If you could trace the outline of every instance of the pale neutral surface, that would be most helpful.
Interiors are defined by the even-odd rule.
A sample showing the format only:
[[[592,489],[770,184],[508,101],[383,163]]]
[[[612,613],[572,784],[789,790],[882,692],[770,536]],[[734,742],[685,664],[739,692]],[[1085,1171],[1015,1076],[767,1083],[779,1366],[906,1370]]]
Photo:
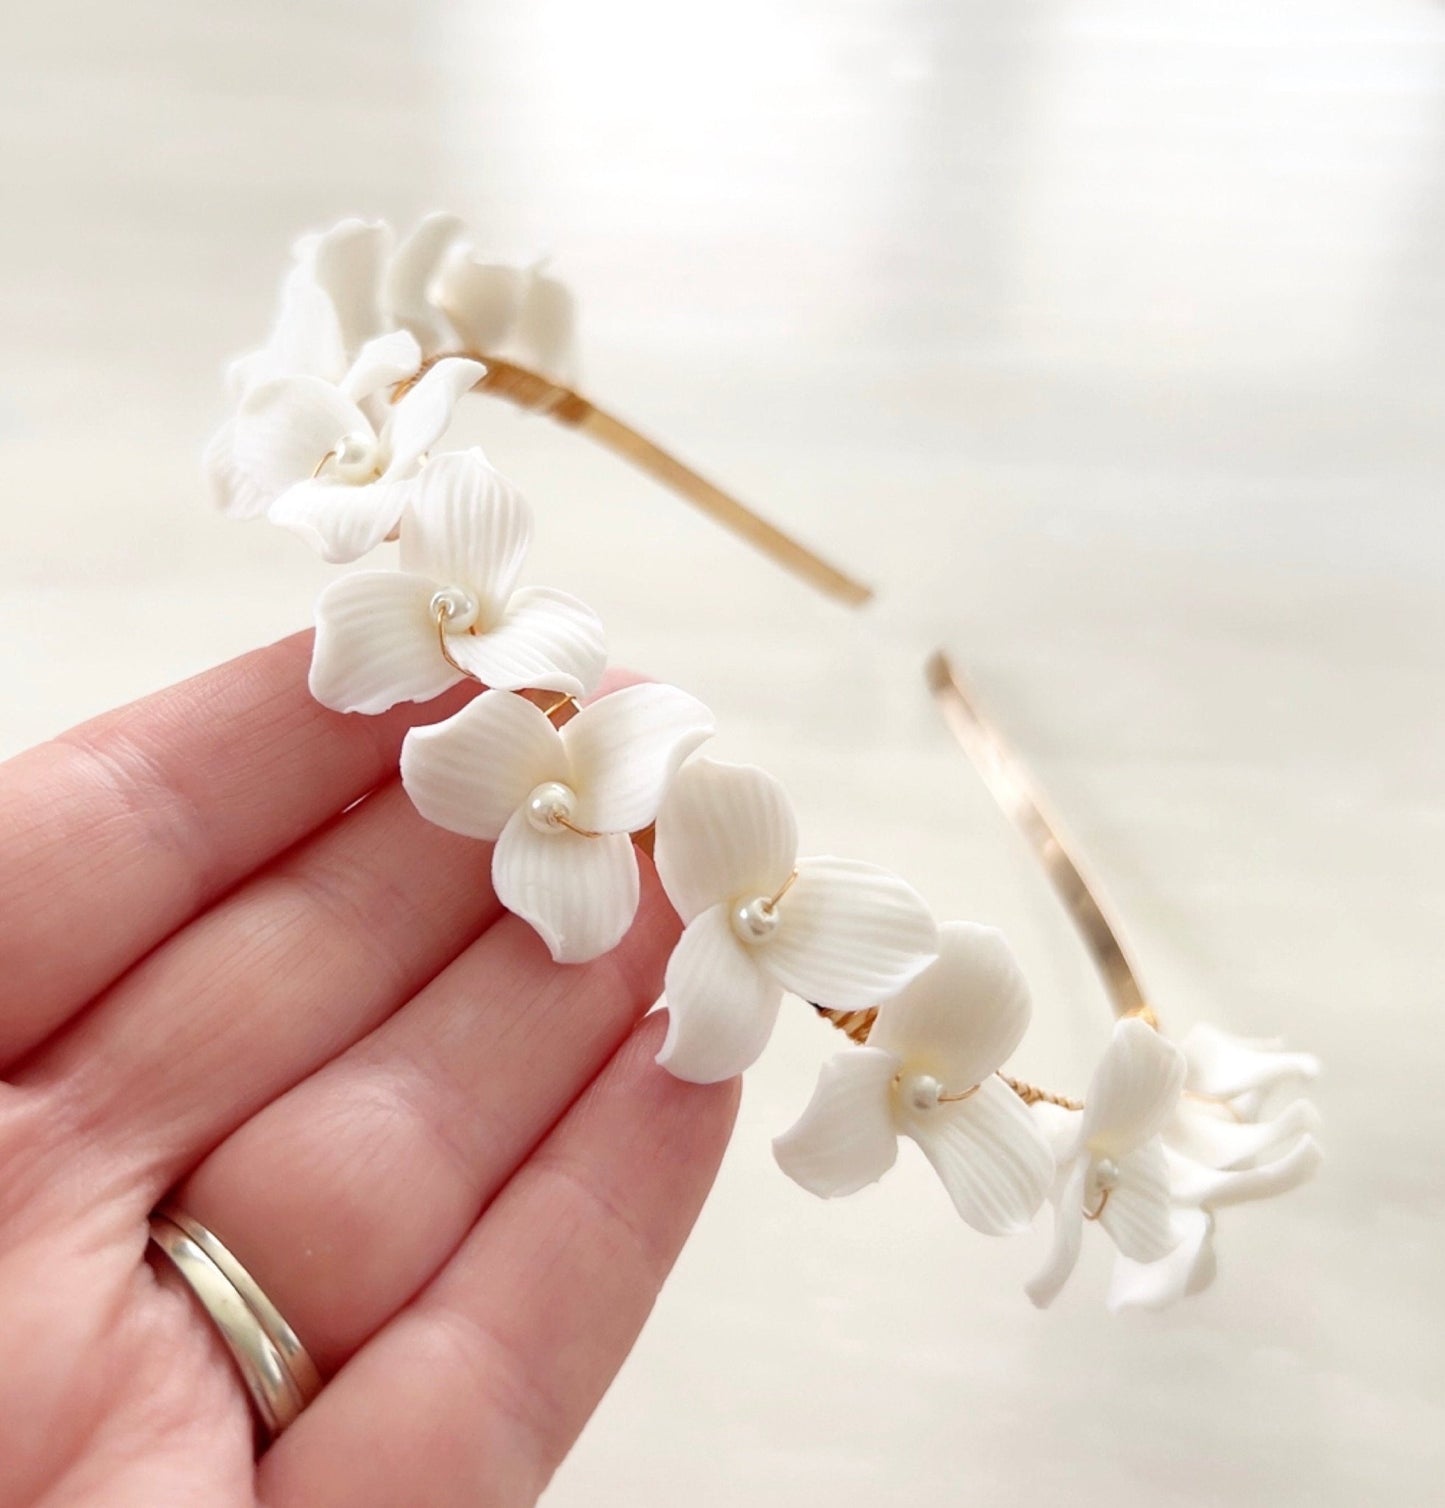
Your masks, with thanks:
[[[774,1171],[767,1143],[803,1103],[828,1036],[798,1007],[755,1076],[717,1193],[638,1351],[549,1493],[550,1507],[956,1503],[1415,1505],[1440,1501],[1445,901],[1445,511],[1445,12],[1430,3],[913,2],[560,5],[63,1],[8,17],[0,65],[0,250],[3,753],[301,623],[323,573],[291,539],[213,518],[200,498],[195,457],[220,408],[219,362],[260,334],[291,235],[344,213],[456,208],[493,229],[498,250],[549,249],[584,298],[587,385],[885,588],[882,608],[848,620],[577,439],[484,405],[467,422],[531,494],[544,520],[536,574],[586,594],[610,622],[617,654],[708,697],[727,727],[721,752],[772,766],[799,793],[807,841],[904,868],[940,909],[1005,926],[1035,981],[1039,1021],[1021,1066],[1068,1088],[1104,1040],[1104,1006],[1066,924],[937,725],[916,672],[935,641],[952,646],[1061,806],[1127,916],[1166,1022],[1288,1034],[1326,1056],[1327,1172],[1287,1205],[1230,1212],[1216,1290],[1168,1317],[1110,1321],[1097,1248],[1054,1313],[1035,1315],[1019,1290],[1044,1241],[991,1244],[959,1227],[916,1159],[855,1201],[816,1204]]]

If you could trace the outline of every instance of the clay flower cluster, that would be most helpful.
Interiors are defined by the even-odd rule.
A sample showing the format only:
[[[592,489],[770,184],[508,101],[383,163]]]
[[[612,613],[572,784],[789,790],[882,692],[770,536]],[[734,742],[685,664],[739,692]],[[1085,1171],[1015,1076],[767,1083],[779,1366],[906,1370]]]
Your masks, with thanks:
[[[1281,1084],[1314,1077],[1315,1060],[1199,1027],[1177,1047],[1144,1018],[1119,1022],[1082,1103],[1032,1089],[1004,1072],[1030,1025],[1030,992],[999,932],[960,920],[937,924],[921,896],[901,878],[864,861],[802,853],[796,814],[780,784],[760,769],[715,761],[704,751],[715,721],[703,704],[677,687],[642,683],[594,699],[608,660],[599,616],[566,590],[523,583],[534,521],[525,499],[476,449],[444,449],[456,405],[498,359],[561,375],[570,364],[572,300],[542,271],[487,262],[453,216],[432,216],[399,244],[386,226],[352,220],[299,243],[271,338],[231,367],[232,412],[206,451],[206,472],[218,505],[236,518],[266,517],[304,539],[328,562],[353,563],[393,540],[395,558],[338,576],[318,600],[310,689],[330,709],[362,716],[433,698],[463,680],[482,688],[458,713],[408,733],[400,759],[403,786],[425,819],[491,846],[492,884],[502,904],[533,927],[557,964],[582,965],[614,949],[635,921],[640,885],[636,839],[649,835],[661,884],[684,926],[664,975],[669,1027],[658,1061],[678,1078],[706,1084],[745,1072],[765,1050],[785,997],[793,994],[846,1027],[850,1041],[825,1064],[799,1121],[773,1144],[782,1171],[819,1197],[851,1195],[884,1176],[910,1141],[932,1166],[962,1220],[988,1236],[1024,1233],[1046,1202],[1053,1206],[1053,1251],[1027,1290],[1039,1305],[1052,1301],[1076,1264],[1087,1225],[1096,1223],[1117,1249],[1110,1306],[1157,1306],[1202,1289],[1213,1278],[1215,1219],[1221,1208],[1293,1188],[1316,1169],[1315,1111],[1303,1100],[1272,1113],[1269,1098]]]

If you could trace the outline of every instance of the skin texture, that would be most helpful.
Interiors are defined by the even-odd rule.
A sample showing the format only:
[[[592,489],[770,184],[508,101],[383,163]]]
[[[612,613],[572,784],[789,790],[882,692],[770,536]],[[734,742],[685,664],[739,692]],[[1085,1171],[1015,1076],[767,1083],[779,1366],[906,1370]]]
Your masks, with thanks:
[[[0,1505],[157,1505],[527,1505],[540,1493],[630,1349],[709,1189],[736,1114],[737,1083],[700,1088],[674,1081],[653,1063],[665,1023],[648,1018],[679,926],[645,858],[638,922],[615,953],[585,966],[556,967],[531,929],[501,911],[489,886],[490,848],[429,826],[410,808],[395,774],[405,728],[449,715],[466,694],[368,719],[323,710],[305,689],[311,636],[301,634],[101,718],[0,766],[0,1437]],[[257,1464],[248,1402],[219,1338],[166,1264],[146,1258],[146,1214],[169,1189],[228,1245],[288,1317],[329,1380],[320,1397]]]

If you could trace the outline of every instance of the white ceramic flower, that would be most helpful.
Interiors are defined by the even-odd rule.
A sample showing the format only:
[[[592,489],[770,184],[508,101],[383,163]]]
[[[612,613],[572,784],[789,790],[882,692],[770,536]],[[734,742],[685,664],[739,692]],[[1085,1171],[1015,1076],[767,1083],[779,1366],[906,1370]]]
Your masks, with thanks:
[[[1177,1105],[1187,1066],[1180,1050],[1138,1018],[1118,1021],[1111,1042],[1093,1076],[1082,1113],[1073,1113],[1066,1144],[1061,1148],[1055,1187],[1054,1247],[1044,1268],[1026,1286],[1033,1303],[1044,1308],[1056,1297],[1077,1263],[1085,1218],[1097,1219],[1122,1254],[1142,1263],[1156,1262],[1174,1250],[1182,1238],[1174,1223],[1168,1171],[1161,1132]]]
[[[624,689],[589,704],[559,731],[534,704],[510,692],[487,690],[447,722],[409,731],[401,755],[402,782],[422,817],[458,833],[495,842],[491,874],[498,899],[537,930],[558,963],[586,962],[611,950],[630,927],[639,900],[639,872],[630,834],[651,824],[678,765],[713,732],[713,717],[701,703],[673,687],[645,683]]]
[[[903,880],[871,865],[831,857],[799,858],[796,820],[780,784],[761,770],[698,758],[682,769],[658,815],[655,857],[662,884],[686,926],[665,973],[668,1032],[657,1061],[680,1079],[712,1083],[740,1073],[758,1058],[771,1033],[785,988],[811,1001],[843,1009],[867,1008],[896,993],[938,955],[938,930],[923,901]]]
[[[459,358],[437,362],[398,401],[384,406],[380,419],[374,419],[363,401],[401,380],[415,352],[415,340],[405,332],[383,337],[365,346],[340,387],[314,377],[277,378],[254,386],[241,401],[224,463],[229,511],[245,517],[260,512],[306,539],[329,562],[347,562],[362,556],[389,535],[401,520],[419,464],[450,424],[457,400],[475,384],[484,369],[477,363]]]
[[[427,701],[463,678],[463,671],[494,689],[542,688],[579,698],[594,689],[607,661],[603,625],[592,610],[572,596],[546,587],[515,588],[531,538],[532,519],[524,499],[476,450],[443,454],[429,462],[415,480],[400,528],[400,570],[355,572],[332,582],[320,595],[310,680],[312,694],[325,705],[341,712],[378,713],[402,700]],[[438,613],[444,614],[446,654],[439,640]]]
[[[1287,1083],[1313,1081],[1320,1072],[1320,1061],[1314,1054],[1286,1051],[1277,1039],[1254,1040],[1237,1037],[1202,1022],[1191,1029],[1180,1044],[1188,1065],[1186,1088],[1191,1094],[1226,1103],[1234,1119],[1254,1121],[1270,1092]]]
[[[894,1164],[899,1137],[914,1139],[934,1167],[964,1221],[988,1235],[1014,1234],[1026,1228],[1048,1192],[1054,1169],[1053,1157],[1026,1105],[996,1073],[1024,1036],[1031,1012],[1026,982],[1006,942],[996,929],[954,921],[939,928],[940,955],[895,998],[882,1004],[865,1045],[843,1050],[823,1066],[815,1093],[799,1121],[772,1145],[781,1168],[804,1187],[824,1198],[848,1194],[876,1181]]]

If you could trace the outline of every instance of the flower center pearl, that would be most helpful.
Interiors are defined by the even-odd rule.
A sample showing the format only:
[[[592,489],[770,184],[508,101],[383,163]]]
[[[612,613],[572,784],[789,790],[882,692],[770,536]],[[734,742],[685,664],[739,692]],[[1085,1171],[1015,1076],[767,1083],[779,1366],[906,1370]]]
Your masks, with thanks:
[[[448,586],[436,592],[431,599],[429,609],[432,618],[442,620],[448,633],[462,633],[474,626],[480,615],[480,604],[474,596],[460,586]]]
[[[554,780],[538,785],[528,797],[524,807],[529,823],[539,832],[550,833],[562,830],[566,821],[570,821],[575,811],[576,801],[575,793],[565,784]]]
[[[360,483],[372,480],[379,472],[379,447],[374,436],[357,432],[345,435],[337,443],[333,451],[336,474],[343,480],[350,483]]]
[[[940,1102],[944,1087],[937,1078],[926,1074],[918,1074],[907,1079],[902,1086],[905,1101],[913,1109],[920,1112],[927,1112],[936,1108]]]
[[[756,946],[766,942],[774,935],[781,921],[778,906],[769,896],[759,896],[734,905],[731,917],[731,922],[734,933],[742,942],[750,946]]]
[[[1119,1180],[1119,1169],[1116,1162],[1111,1159],[1105,1158],[1098,1161],[1094,1170],[1094,1181],[1097,1189],[1102,1192],[1108,1192],[1117,1187]]]

